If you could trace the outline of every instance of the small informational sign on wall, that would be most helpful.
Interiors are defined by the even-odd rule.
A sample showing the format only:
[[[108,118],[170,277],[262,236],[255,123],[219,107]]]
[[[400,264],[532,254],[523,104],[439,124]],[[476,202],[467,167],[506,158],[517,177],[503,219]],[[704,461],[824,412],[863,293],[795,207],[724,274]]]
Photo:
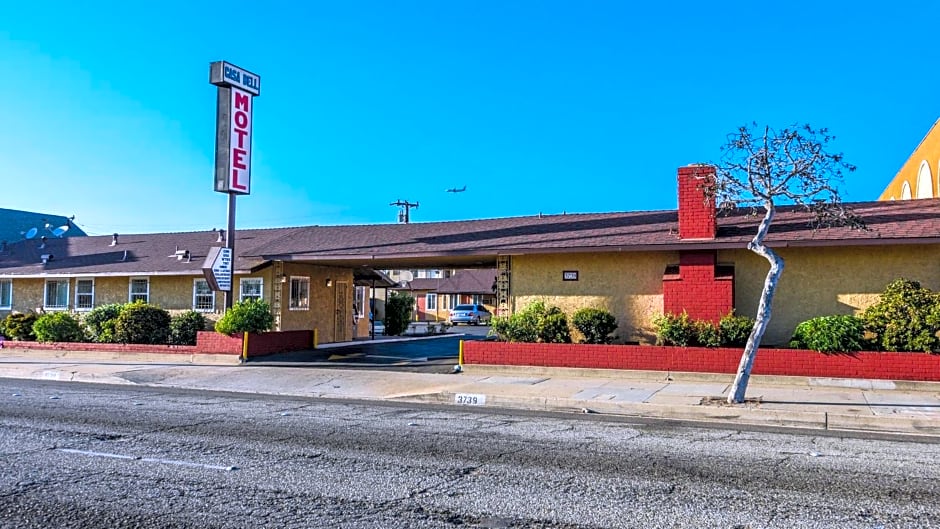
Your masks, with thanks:
[[[567,270],[563,272],[563,278],[562,276],[563,281],[579,281],[579,272],[576,270]]]
[[[232,282],[232,249],[225,247],[212,247],[209,251],[206,259],[202,267],[204,275],[212,291],[230,291]]]

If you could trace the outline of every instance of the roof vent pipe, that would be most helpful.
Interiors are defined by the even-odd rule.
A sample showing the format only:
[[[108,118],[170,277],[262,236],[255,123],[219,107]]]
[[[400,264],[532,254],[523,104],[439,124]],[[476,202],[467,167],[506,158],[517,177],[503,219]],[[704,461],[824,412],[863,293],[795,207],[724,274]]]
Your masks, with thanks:
[[[218,237],[216,242],[221,243],[225,242],[225,230],[221,229],[218,229]]]
[[[118,243],[118,233],[114,233],[112,236],[112,241],[110,245],[111,246],[116,246]]]

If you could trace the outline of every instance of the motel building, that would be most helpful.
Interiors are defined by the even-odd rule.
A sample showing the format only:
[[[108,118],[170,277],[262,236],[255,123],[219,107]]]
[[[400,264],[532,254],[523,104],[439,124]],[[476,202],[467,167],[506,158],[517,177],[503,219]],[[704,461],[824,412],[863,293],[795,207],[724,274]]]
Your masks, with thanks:
[[[373,288],[395,286],[378,269],[497,269],[492,301],[496,314],[509,314],[538,299],[560,307],[570,316],[583,306],[607,309],[617,317],[619,343],[653,343],[653,319],[665,311],[716,320],[730,311],[753,317],[769,264],[745,248],[757,229],[758,220],[742,210],[720,215],[704,199],[696,178],[713,173],[708,166],[690,166],[677,169],[677,210],[523,216],[448,222],[303,227],[239,230],[230,286],[235,300],[262,298],[270,304],[278,330],[317,330],[320,343],[347,341],[368,334],[368,316],[363,313],[354,327],[355,308],[364,313]],[[173,312],[195,309],[216,320],[224,310],[223,295],[210,289],[202,270],[208,253],[226,244],[222,231],[178,233],[118,234],[105,236],[32,238],[0,244],[0,318],[14,311],[87,311],[99,305],[143,300]],[[940,198],[915,200],[888,200],[847,204],[868,224],[869,230],[834,228],[813,231],[808,213],[781,206],[766,240],[786,261],[764,345],[786,344],[798,323],[815,316],[858,313],[874,302],[889,282],[903,276],[940,291]]]

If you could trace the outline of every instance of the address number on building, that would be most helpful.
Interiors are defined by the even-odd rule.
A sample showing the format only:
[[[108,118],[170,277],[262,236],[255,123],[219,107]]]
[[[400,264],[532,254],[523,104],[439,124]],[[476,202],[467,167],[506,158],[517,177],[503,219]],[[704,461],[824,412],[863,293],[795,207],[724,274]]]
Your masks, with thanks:
[[[485,405],[486,400],[486,396],[482,394],[456,394],[454,403],[458,405],[481,406]]]

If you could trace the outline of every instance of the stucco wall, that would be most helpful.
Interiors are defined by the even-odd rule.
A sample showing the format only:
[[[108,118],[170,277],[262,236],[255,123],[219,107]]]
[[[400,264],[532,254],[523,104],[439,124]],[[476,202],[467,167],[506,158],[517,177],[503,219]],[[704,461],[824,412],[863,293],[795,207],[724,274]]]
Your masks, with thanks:
[[[286,282],[272,282],[273,288],[282,288],[281,330],[318,330],[318,343],[325,343],[350,340],[353,332],[352,310],[354,299],[353,277],[352,270],[343,268],[316,266],[292,263],[284,263],[283,272],[286,278]],[[310,295],[309,310],[293,310],[289,309],[290,293],[290,276],[310,277]],[[336,314],[336,289],[342,281],[347,285],[346,310],[344,314]],[[341,318],[345,335],[339,336],[335,331],[337,318]],[[331,286],[326,285],[326,279],[331,279]]]
[[[764,345],[780,345],[788,342],[797,324],[813,317],[836,314],[858,314],[876,300],[888,283],[900,277],[918,280],[924,287],[940,292],[940,246],[914,245],[835,248],[785,248],[777,251],[785,260],[785,268],[775,296],[772,319],[764,338]],[[663,311],[662,279],[665,266],[679,262],[676,252],[579,255],[530,255],[513,257],[511,289],[515,312],[538,299],[559,307],[570,316],[582,307],[605,308],[617,317],[619,342],[654,343],[652,320]],[[719,251],[718,263],[735,265],[734,303],[737,314],[754,317],[768,267],[765,260],[747,250]],[[562,270],[578,270],[579,281],[562,282]]]
[[[764,339],[764,345],[786,344],[798,323],[817,316],[839,314],[857,314],[876,301],[889,282],[902,277],[919,281],[921,285],[935,291],[940,290],[940,246],[913,245],[909,246],[880,246],[833,248],[787,248],[778,250],[779,255],[785,259],[785,266],[775,297],[771,322]],[[719,252],[719,263],[735,263],[735,307],[738,314],[753,317],[756,313],[760,294],[769,265],[762,258],[746,250]]]
[[[662,278],[666,265],[678,263],[678,252],[657,253],[526,255],[512,257],[511,294],[515,312],[538,299],[559,307],[570,316],[580,308],[591,307],[606,309],[616,316],[619,327],[616,332],[620,341],[650,343],[656,341],[652,329],[652,319],[663,311]],[[578,270],[578,281],[562,281],[562,271]]]

